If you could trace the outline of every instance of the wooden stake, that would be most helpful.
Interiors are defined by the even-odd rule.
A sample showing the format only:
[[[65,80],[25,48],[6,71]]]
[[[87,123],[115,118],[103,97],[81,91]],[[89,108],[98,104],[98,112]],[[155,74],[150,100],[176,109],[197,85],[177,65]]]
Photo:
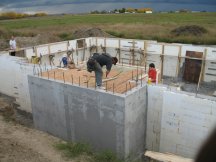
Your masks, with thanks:
[[[121,61],[121,52],[120,48],[121,46],[121,42],[119,38],[118,43],[118,48],[119,60],[120,61]],[[123,63],[122,64],[123,66]],[[120,63],[120,62],[119,62],[119,63]]]
[[[161,79],[163,76],[163,71],[164,65],[163,67],[164,61],[164,45],[162,45],[162,54],[160,55],[161,59],[161,65],[160,69],[161,73]]]
[[[145,72],[146,74],[147,65],[147,61],[146,63],[147,59],[147,41],[144,41],[144,60]]]
[[[197,92],[196,92],[197,94],[200,86],[200,83],[203,77],[204,66],[205,64],[205,60],[207,52],[207,49],[205,49],[204,54],[202,58],[203,61],[202,62],[200,76],[199,74],[199,79],[197,87]]]
[[[182,46],[179,46],[178,60],[177,64],[176,73],[176,77],[178,77],[180,69],[181,63],[181,58]]]

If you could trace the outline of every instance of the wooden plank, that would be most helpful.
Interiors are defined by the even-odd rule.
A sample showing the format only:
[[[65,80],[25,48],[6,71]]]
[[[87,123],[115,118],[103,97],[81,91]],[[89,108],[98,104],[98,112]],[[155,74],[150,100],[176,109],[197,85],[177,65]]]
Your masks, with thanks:
[[[198,83],[200,79],[199,80],[201,72],[201,68],[203,65],[203,61],[199,60],[191,59],[185,59],[185,68],[183,77],[185,81],[196,83]],[[190,51],[186,51],[186,56],[192,58],[198,58],[203,59],[204,57],[202,56],[204,56],[202,52]]]
[[[181,62],[181,58],[182,46],[179,46],[178,59],[176,71],[176,77],[178,77],[180,69]]]
[[[206,58],[207,50],[208,49],[205,49],[203,57],[202,65],[201,66],[201,70],[198,82],[197,88],[197,92],[198,92],[200,85],[201,80],[203,79],[203,75],[205,64],[204,58],[205,59]]]
[[[155,160],[157,160],[161,162],[193,162],[193,160],[188,158],[186,158],[172,154],[168,153],[162,153],[150,151],[146,151],[144,154],[145,156]]]
[[[161,57],[161,65],[160,69],[161,73],[161,78],[163,78],[163,74],[164,64],[164,45],[162,45],[162,54],[160,55]]]

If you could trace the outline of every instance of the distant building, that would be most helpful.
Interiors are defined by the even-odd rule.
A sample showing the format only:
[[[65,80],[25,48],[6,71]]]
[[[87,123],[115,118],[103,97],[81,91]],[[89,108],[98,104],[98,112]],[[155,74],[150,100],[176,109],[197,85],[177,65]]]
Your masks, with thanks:
[[[144,13],[152,13],[152,11],[147,11]]]

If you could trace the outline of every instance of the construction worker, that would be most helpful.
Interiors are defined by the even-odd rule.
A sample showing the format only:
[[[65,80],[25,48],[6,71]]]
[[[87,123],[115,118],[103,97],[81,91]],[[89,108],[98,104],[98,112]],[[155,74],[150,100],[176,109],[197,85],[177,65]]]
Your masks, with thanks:
[[[14,37],[15,36],[12,36],[9,42],[11,52],[10,53],[11,56],[15,56],[16,52],[16,41]]]
[[[96,82],[96,86],[99,88],[101,88],[102,84],[102,80],[103,74],[102,68],[105,64],[106,68],[106,78],[110,72],[111,68],[112,68],[112,64],[117,65],[115,64],[119,61],[118,60],[116,57],[111,57],[108,53],[104,53],[100,55],[101,54],[95,53],[94,53],[92,57],[91,56],[87,62],[87,70],[90,72],[94,71],[95,73]]]
[[[61,68],[61,63],[63,63],[63,67],[66,68],[68,64],[68,59],[67,54],[64,54],[60,62],[60,66]]]
[[[148,75],[149,81],[147,82],[151,82],[155,83],[156,81],[156,76],[157,74],[154,63],[150,63],[152,64],[149,64],[149,68]]]

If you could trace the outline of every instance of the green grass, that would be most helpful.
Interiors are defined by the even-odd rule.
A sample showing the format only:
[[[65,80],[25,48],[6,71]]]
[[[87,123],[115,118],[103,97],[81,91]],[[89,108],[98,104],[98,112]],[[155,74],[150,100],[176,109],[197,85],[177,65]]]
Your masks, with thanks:
[[[113,14],[103,15],[70,15],[54,16],[50,16],[35,18],[29,18],[13,20],[1,20],[0,23],[1,27],[4,27],[8,29],[31,28],[43,27],[52,26],[56,26],[54,25],[60,26],[78,24],[116,24],[120,23],[127,24],[133,24],[140,23],[145,25],[146,24],[158,24],[162,25],[177,24],[181,25],[182,24],[196,24],[201,25],[199,24],[212,25],[216,25],[216,13],[171,13],[161,14],[157,13],[159,14],[119,14],[111,15]]]
[[[64,153],[64,156],[71,159],[79,158],[82,156],[88,156],[88,158],[87,158],[89,162],[123,162],[123,160],[121,160],[111,151],[107,150],[99,152],[94,152],[90,145],[82,143],[73,143],[69,142],[71,143],[59,143],[55,145],[56,148]]]
[[[42,34],[49,34],[54,37],[59,38],[63,41],[66,40],[73,39],[73,32],[78,29],[85,28],[98,27],[112,35],[120,38],[143,39],[150,40],[154,40],[171,43],[173,42],[178,43],[182,43],[210,45],[216,45],[216,12],[212,13],[166,13],[144,14],[103,14],[93,15],[89,14],[83,15],[66,15],[50,16],[30,18],[19,19],[13,20],[0,20],[0,29],[5,35],[9,35],[13,33],[19,33],[16,35],[29,35],[30,32],[33,35]],[[186,25],[197,25],[206,29],[208,32],[202,35],[198,36],[192,36],[194,35],[186,36],[181,35],[179,36],[171,35],[171,31],[181,26],[185,26]]]

